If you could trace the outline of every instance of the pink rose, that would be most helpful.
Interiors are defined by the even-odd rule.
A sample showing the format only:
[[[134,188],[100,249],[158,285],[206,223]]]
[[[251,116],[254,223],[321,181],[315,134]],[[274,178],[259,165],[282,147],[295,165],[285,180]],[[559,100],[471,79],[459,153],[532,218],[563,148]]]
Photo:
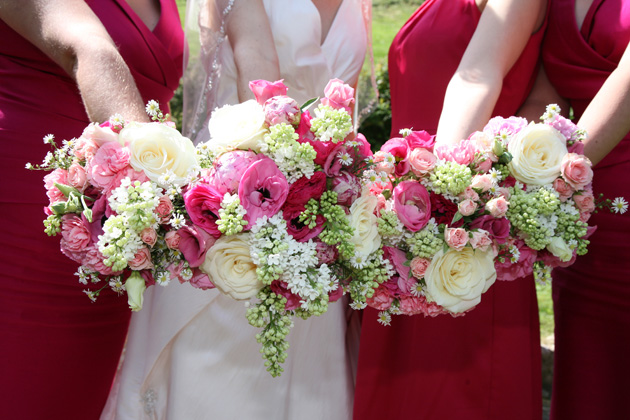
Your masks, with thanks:
[[[458,205],[458,211],[464,216],[468,216],[473,215],[477,208],[477,203],[472,200],[468,199],[461,201]]]
[[[219,193],[215,188],[207,184],[201,182],[196,184],[184,194],[184,203],[189,216],[194,224],[200,227],[212,235],[218,238],[221,234],[216,223],[219,217],[219,210],[221,207],[221,202],[223,198],[223,194]]]
[[[146,270],[151,269],[154,267],[152,262],[149,248],[145,247],[141,247],[135,254],[133,259],[128,262],[129,267],[133,270],[139,271],[140,270]]]
[[[490,175],[488,174],[478,174],[473,177],[471,184],[471,187],[480,191],[485,192],[491,189],[494,183]]]
[[[177,250],[179,249],[180,237],[178,233],[179,232],[174,230],[172,231],[168,231],[165,235],[165,241],[168,248],[173,250]]]
[[[446,243],[452,248],[458,251],[460,251],[465,247],[468,242],[468,233],[465,229],[461,228],[450,228],[446,227],[444,234]]]
[[[393,302],[393,298],[387,289],[382,286],[380,286],[374,291],[374,295],[366,301],[368,306],[381,311],[386,310],[390,308]]]
[[[475,159],[476,163],[474,168],[475,172],[480,173],[488,173],[492,167],[493,161],[490,159],[486,157],[482,157],[479,159]]]
[[[44,181],[47,195],[51,204],[62,201],[67,201],[66,197],[55,185],[55,183],[59,184],[68,185],[68,172],[64,169],[55,169],[55,170],[44,176]]]
[[[289,290],[286,282],[275,280],[270,285],[271,291],[278,295],[285,297],[287,301],[285,305],[285,310],[295,310],[301,306],[301,299],[298,295],[294,294]]]
[[[427,131],[422,130],[420,131],[413,131],[408,134],[405,138],[409,146],[410,150],[421,148],[426,149],[432,152],[435,144],[435,136],[430,135]]]
[[[68,168],[68,181],[71,186],[82,192],[87,188],[88,184],[86,173],[84,167],[75,162]]]
[[[582,222],[587,223],[591,216],[591,213],[589,212],[581,212],[580,215],[579,220]]]
[[[292,205],[304,205],[312,198],[318,200],[325,191],[327,187],[326,184],[327,183],[326,176],[322,171],[317,171],[309,178],[303,176],[296,181],[290,186],[288,195],[286,199],[286,203]]]
[[[488,201],[485,206],[486,209],[493,217],[498,218],[505,216],[507,212],[509,203],[504,197],[500,196]]]
[[[578,194],[575,194],[573,197],[574,203],[575,201],[576,206],[581,213],[592,213],[595,209],[595,200],[592,192],[583,191]]]
[[[153,247],[157,241],[157,233],[154,228],[148,227],[144,229],[143,229],[141,233],[140,232],[140,237],[143,242],[151,247]]]
[[[460,199],[464,200],[468,199],[476,202],[480,199],[478,194],[471,186],[467,186],[465,190],[459,196]]]
[[[381,215],[381,211],[383,211],[387,206],[387,200],[384,196],[383,194],[376,194],[377,202],[377,204],[375,209],[375,213],[379,218]]]
[[[116,142],[107,142],[100,147],[92,160],[88,161],[86,168],[88,178],[93,185],[103,190],[107,189],[114,179],[115,174],[129,166],[129,149],[123,147]]]
[[[282,79],[274,82],[270,82],[265,80],[255,80],[249,82],[249,88],[254,94],[257,102],[262,106],[269,98],[276,96],[282,96],[286,95],[288,88],[284,84]]]
[[[219,193],[223,194],[228,192],[233,194],[237,192],[242,175],[249,166],[249,165],[260,158],[254,152],[239,150],[235,150],[221,155],[214,163],[213,167],[208,176],[208,183],[214,186]]]
[[[415,257],[411,260],[410,265],[411,271],[414,277],[418,279],[422,279],[427,269],[431,262],[432,261],[426,258]]]
[[[193,226],[185,226],[178,230],[177,233],[179,237],[179,249],[182,253],[184,257],[191,267],[199,267],[205,260],[206,251],[215,243],[216,239],[203,229],[197,226],[191,225]]]
[[[477,218],[471,222],[470,227],[471,230],[476,229],[481,229],[487,231],[494,240],[501,244],[505,242],[509,236],[511,226],[509,221],[506,217],[496,218],[490,215],[485,215]]]
[[[500,117],[496,117],[492,118],[484,128],[483,131],[489,134],[493,138],[502,134],[505,134],[511,136],[517,133],[528,125],[528,121],[524,118],[511,116],[513,117],[506,118]]]
[[[247,212],[243,218],[249,222],[248,229],[262,216],[267,216],[271,217],[279,211],[287,198],[289,187],[286,178],[271,159],[266,157],[251,164],[243,174],[238,190],[238,194],[241,204]]]
[[[434,152],[438,158],[458,163],[458,164],[466,166],[473,162],[475,156],[476,148],[474,143],[468,140],[464,140],[455,144],[447,144],[436,146]]]
[[[338,193],[338,198],[337,203],[346,206],[350,206],[360,195],[362,186],[358,177],[348,172],[342,171],[339,175],[333,178],[331,182],[331,191]]]
[[[561,173],[566,182],[575,190],[580,190],[592,182],[593,176],[593,172],[590,161],[587,157],[573,153],[568,153],[563,159],[561,163]]]
[[[380,152],[390,153],[395,157],[394,174],[397,176],[402,176],[409,172],[410,166],[408,161],[410,150],[408,142],[403,138],[392,138],[382,145]]]
[[[312,229],[303,223],[299,221],[299,217],[306,208],[303,204],[287,204],[283,208],[283,217],[287,223],[287,232],[295,239],[300,242],[305,242],[318,236],[323,230],[326,220],[323,215],[318,214],[316,217],[316,225]]]
[[[393,175],[395,170],[395,165],[385,160],[385,157],[388,155],[382,151],[377,151],[374,155],[374,161],[375,165],[374,170],[378,173],[384,172],[389,175]]]
[[[559,199],[564,202],[573,195],[573,190],[571,186],[565,181],[561,178],[556,178],[553,182],[553,188],[557,191],[559,195]]]
[[[160,219],[160,223],[164,223],[168,222],[171,217],[173,210],[173,205],[170,199],[167,195],[164,195],[159,198],[158,204],[154,211]]]
[[[322,105],[330,106],[335,109],[344,109],[349,113],[351,113],[351,107],[355,100],[354,97],[354,89],[339,79],[331,79],[328,83],[324,90],[325,97],[321,101]]]
[[[428,222],[431,216],[431,203],[429,194],[425,187],[419,183],[414,181],[403,181],[394,189],[393,196],[393,208],[403,225],[413,232],[421,230]]]
[[[383,246],[384,258],[390,261],[394,268],[401,278],[405,279],[409,279],[410,275],[410,266],[405,265],[407,258],[405,252],[397,248],[387,246]]]
[[[73,149],[73,152],[76,158],[80,161],[89,160],[93,158],[95,154],[99,147],[97,143],[93,140],[85,137],[81,137],[77,139]]]
[[[509,200],[511,196],[510,190],[508,188],[502,187],[498,187],[497,186],[496,191],[497,196],[500,196],[506,199],[507,200]]]
[[[97,148],[108,142],[118,142],[118,134],[112,130],[112,128],[108,122],[100,125],[95,123],[89,124],[84,130],[80,138],[78,139],[80,143],[86,142],[85,145],[91,147],[90,143],[94,143],[97,147]],[[90,150],[81,149],[85,152]]]
[[[274,125],[284,123],[291,125],[295,125],[299,122],[300,114],[300,110],[299,106],[295,100],[287,96],[274,96],[265,101],[263,108],[265,115],[265,120],[268,125]]]
[[[409,156],[409,162],[412,172],[418,177],[422,177],[429,173],[434,168],[437,161],[437,157],[430,151],[426,149],[422,148],[417,148],[412,150]]]
[[[61,234],[62,236],[60,243],[62,252],[71,259],[81,264],[87,249],[91,243],[91,232],[89,227],[82,218],[72,214],[62,216]]]
[[[215,285],[210,281],[209,276],[197,268],[193,268],[193,274],[192,278],[188,281],[193,287],[198,289],[205,290],[214,289]]]
[[[472,236],[469,241],[471,245],[474,249],[479,249],[485,252],[492,243],[489,233],[484,230],[480,229],[475,231],[471,232]]]

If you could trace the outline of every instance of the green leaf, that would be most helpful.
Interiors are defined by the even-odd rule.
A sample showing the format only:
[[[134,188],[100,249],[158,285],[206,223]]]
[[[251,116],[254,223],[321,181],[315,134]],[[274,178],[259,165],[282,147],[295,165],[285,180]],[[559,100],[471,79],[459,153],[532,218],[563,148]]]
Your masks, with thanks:
[[[453,217],[451,224],[453,224],[457,222],[463,218],[463,216],[458,210]]]
[[[312,104],[319,100],[319,97],[315,97],[317,98],[313,98],[307,101],[300,107],[300,111],[303,112],[307,110]]]

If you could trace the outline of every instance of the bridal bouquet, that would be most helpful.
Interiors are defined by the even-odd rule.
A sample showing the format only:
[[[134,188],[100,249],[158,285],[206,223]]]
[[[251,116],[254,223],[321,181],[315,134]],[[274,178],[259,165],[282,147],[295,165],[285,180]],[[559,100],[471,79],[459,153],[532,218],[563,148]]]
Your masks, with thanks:
[[[586,222],[594,208],[611,203],[596,203],[591,189],[592,173],[590,162],[581,153],[584,133],[568,120],[560,116],[557,106],[550,106],[538,125],[516,117],[492,119],[482,132],[477,132],[458,144],[436,146],[433,138],[425,132],[402,131],[402,137],[390,139],[373,158],[380,176],[373,177],[370,191],[375,222],[370,228],[373,232],[372,247],[361,262],[347,267],[351,272],[350,290],[355,308],[370,306],[380,311],[379,322],[389,324],[393,314],[436,316],[442,314],[460,315],[474,308],[496,280],[511,280],[533,274],[540,280],[548,278],[553,267],[572,263],[576,256],[586,252],[588,229]],[[613,204],[613,208],[624,212],[628,205],[619,197]]]
[[[270,373],[275,377],[282,372],[281,364],[286,358],[288,345],[286,338],[292,325],[292,316],[304,318],[325,313],[329,303],[338,299],[344,292],[334,264],[339,257],[351,258],[353,229],[346,214],[361,193],[360,179],[368,164],[366,160],[372,154],[365,138],[354,135],[350,107],[353,101],[354,90],[339,80],[331,80],[325,90],[325,96],[312,115],[287,95],[287,87],[280,81],[272,83],[260,80],[249,83],[257,99],[215,109],[209,121],[210,141],[198,146],[202,170],[199,178],[186,187],[183,197],[191,228],[201,238],[199,258],[187,261],[190,266],[199,268],[219,291],[237,300],[257,299],[257,303],[248,309],[247,317],[250,324],[263,330],[257,335]]]
[[[142,306],[142,297],[146,287],[154,284],[167,285],[171,279],[182,278],[191,281],[201,276],[195,274],[180,251],[171,246],[173,232],[182,226],[184,217],[181,188],[195,178],[199,168],[196,150],[190,141],[164,121],[156,101],[150,101],[146,110],[158,121],[144,124],[124,121],[119,115],[102,124],[90,124],[78,139],[64,140],[58,148],[53,135],[46,136],[43,141],[53,147],[41,165],[27,164],[27,168],[52,171],[43,178],[50,202],[45,211],[48,216],[44,222],[47,235],[61,235],[61,251],[68,257],[80,264],[77,274],[81,283],[97,285],[97,289],[84,291],[94,301],[101,291],[108,287],[119,293],[127,292],[130,308],[137,312]]]

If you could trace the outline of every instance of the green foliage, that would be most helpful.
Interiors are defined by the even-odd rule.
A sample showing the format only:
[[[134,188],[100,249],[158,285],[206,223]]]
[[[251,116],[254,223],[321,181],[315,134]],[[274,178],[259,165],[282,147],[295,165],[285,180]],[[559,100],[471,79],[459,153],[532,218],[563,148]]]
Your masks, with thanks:
[[[391,128],[391,111],[390,94],[388,73],[386,67],[381,65],[376,71],[376,78],[379,97],[375,103],[371,104],[372,106],[367,108],[369,112],[361,121],[358,131],[363,134],[370,143],[374,151],[379,150],[383,143],[389,139]],[[367,85],[364,89],[369,88]]]

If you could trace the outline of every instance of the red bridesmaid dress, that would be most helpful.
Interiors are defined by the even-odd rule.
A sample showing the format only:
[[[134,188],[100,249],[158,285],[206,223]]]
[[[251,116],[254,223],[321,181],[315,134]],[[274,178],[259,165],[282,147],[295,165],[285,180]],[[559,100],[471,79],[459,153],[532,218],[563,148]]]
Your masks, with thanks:
[[[551,418],[556,420],[607,419],[629,418],[628,406],[630,367],[630,220],[629,214],[617,215],[602,211],[592,216],[588,224],[597,225],[597,230],[590,238],[589,251],[568,268],[554,270],[552,283],[555,319],[555,352]],[[543,60],[548,77],[560,95],[570,102],[577,121],[609,75],[617,66],[630,40],[630,0],[594,0],[580,29],[576,23],[574,0],[553,0],[547,35],[543,47]],[[606,158],[594,167],[594,192],[610,199],[621,195],[630,200],[630,184],[626,181],[630,172],[630,132]]]
[[[26,420],[58,419],[73,420],[98,419],[109,392],[126,335],[130,312],[125,298],[104,291],[94,304],[85,296],[75,274],[77,265],[60,253],[58,237],[47,238],[43,230],[44,206],[48,204],[42,180],[44,173],[26,170],[25,163],[40,163],[50,147],[42,143],[42,137],[52,132],[58,140],[78,137],[89,121],[74,81],[42,52],[0,20],[0,167],[2,171],[0,186],[0,356],[0,418]],[[166,107],[182,75],[184,38],[175,1],[161,0],[161,16],[156,28],[151,32],[124,0],[93,0],[87,2],[104,24],[128,64],[144,100],[155,99]]]
[[[358,420],[381,419],[497,420],[540,419],[542,415],[540,344],[538,312],[534,281],[532,277],[509,282],[499,280],[483,296],[481,302],[474,310],[462,317],[441,316],[434,318],[397,316],[388,327],[376,322],[378,311],[368,308],[364,311],[355,395],[354,418]],[[396,36],[389,52],[389,69],[392,111],[392,136],[403,128],[423,129],[435,134],[447,84],[456,69],[480,18],[480,12],[474,0],[427,0],[412,16]],[[532,36],[521,56],[505,78],[502,91],[493,113],[505,117],[514,115],[529,93],[538,67],[543,28]]]

